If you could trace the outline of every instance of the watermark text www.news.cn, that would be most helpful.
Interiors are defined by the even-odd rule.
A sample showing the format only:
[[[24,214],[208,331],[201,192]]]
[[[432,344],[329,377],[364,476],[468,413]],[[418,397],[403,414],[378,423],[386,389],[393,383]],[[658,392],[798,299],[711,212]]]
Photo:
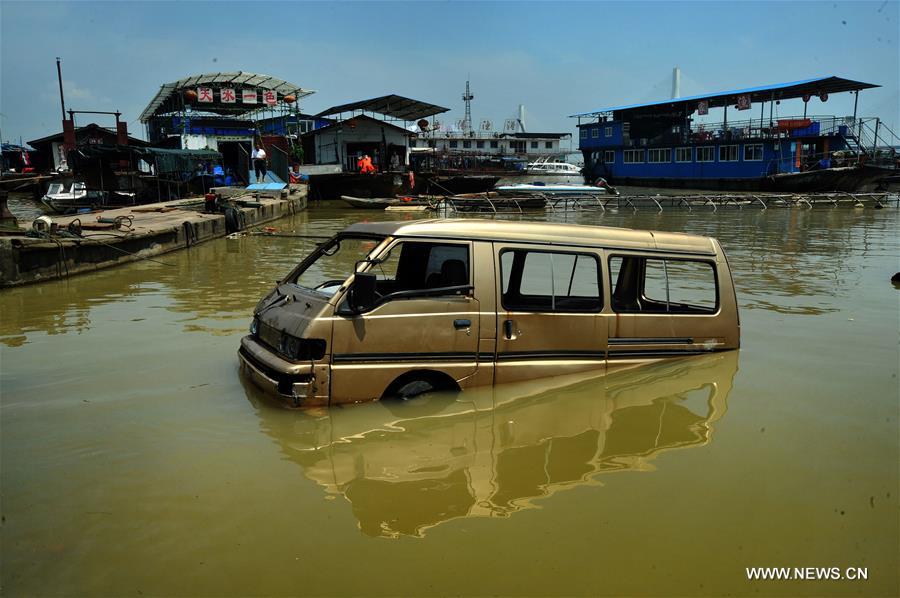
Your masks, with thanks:
[[[752,580],[851,580],[856,581],[868,579],[868,568],[853,567],[745,567],[747,579]]]

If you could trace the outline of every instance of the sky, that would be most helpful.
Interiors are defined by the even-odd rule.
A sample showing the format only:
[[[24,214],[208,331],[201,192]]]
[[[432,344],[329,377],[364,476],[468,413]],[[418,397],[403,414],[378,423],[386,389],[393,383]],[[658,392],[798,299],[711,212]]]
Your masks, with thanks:
[[[241,70],[271,75],[318,92],[300,102],[303,112],[314,113],[338,104],[394,93],[452,108],[441,120],[451,125],[463,116],[462,95],[467,77],[471,82],[473,121],[491,119],[496,129],[524,103],[527,129],[533,132],[576,132],[573,114],[610,106],[669,98],[673,66],[681,67],[683,96],[832,75],[879,84],[881,88],[860,92],[859,115],[882,117],[889,128],[900,135],[900,1],[863,2],[389,2],[15,2],[0,0],[0,132],[4,141],[26,141],[61,131],[55,57],[61,56],[67,109],[121,111],[133,135],[144,136],[139,114],[162,84],[198,73]],[[837,93],[824,105],[812,99],[809,114],[852,115],[853,96]],[[802,103],[798,100],[777,107],[782,115],[802,114]],[[100,116],[77,121],[112,125]]]

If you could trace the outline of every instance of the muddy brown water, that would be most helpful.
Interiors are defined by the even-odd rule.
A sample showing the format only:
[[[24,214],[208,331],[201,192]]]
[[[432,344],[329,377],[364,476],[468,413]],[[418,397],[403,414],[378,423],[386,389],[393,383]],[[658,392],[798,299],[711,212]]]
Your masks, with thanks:
[[[236,350],[254,305],[268,287],[313,247],[308,239],[254,237],[213,241],[164,258],[172,267],[147,262],[0,293],[0,478],[2,482],[1,584],[5,595],[717,595],[896,595],[898,591],[898,320],[900,293],[889,281],[899,267],[897,209],[731,209],[710,210],[626,211],[545,216],[553,220],[678,231],[717,236],[727,251],[740,298],[743,348],[738,352],[674,361],[601,378],[549,379],[403,404],[373,404],[304,413],[275,407],[239,376]],[[326,236],[359,219],[389,219],[388,214],[318,207],[275,224],[281,231]],[[748,581],[746,567],[866,567],[867,581]]]

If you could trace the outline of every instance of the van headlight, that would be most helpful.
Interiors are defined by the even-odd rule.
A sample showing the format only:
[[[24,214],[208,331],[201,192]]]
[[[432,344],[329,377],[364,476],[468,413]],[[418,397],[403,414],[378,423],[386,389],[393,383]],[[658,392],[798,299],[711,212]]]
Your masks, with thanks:
[[[309,339],[299,338],[283,332],[281,338],[279,345],[279,352],[288,358],[295,361],[316,360],[321,359],[325,354],[326,344],[324,340],[320,339]]]
[[[249,327],[249,331],[252,336],[256,336],[258,332],[259,328],[259,319],[254,316]]]

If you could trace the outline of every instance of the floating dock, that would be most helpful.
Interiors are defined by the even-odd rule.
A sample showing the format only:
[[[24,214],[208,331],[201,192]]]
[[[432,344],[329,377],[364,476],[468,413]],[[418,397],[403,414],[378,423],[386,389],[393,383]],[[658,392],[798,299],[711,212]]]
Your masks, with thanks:
[[[36,229],[0,230],[0,287],[9,287],[61,278],[141,260],[152,260],[157,256],[225,236],[234,231],[258,225],[290,215],[306,207],[307,190],[305,185],[299,185],[280,193],[236,193],[231,189],[232,197],[224,199],[227,207],[220,212],[207,213],[203,210],[204,198],[197,198],[112,209],[92,213],[52,217],[52,224]]]
[[[710,209],[714,212],[723,207],[764,209],[773,208],[812,208],[816,206],[869,208],[900,207],[900,194],[893,192],[860,193],[840,192],[816,193],[710,193],[675,194],[631,194],[600,196],[583,196],[547,197],[547,211],[605,210],[610,208],[639,210],[644,207],[662,212],[666,208],[685,208],[690,211],[695,207]]]

